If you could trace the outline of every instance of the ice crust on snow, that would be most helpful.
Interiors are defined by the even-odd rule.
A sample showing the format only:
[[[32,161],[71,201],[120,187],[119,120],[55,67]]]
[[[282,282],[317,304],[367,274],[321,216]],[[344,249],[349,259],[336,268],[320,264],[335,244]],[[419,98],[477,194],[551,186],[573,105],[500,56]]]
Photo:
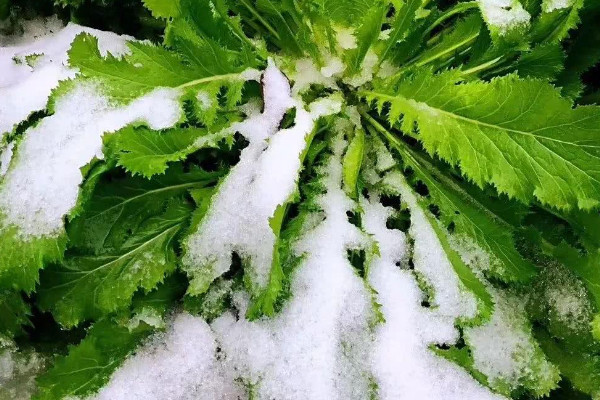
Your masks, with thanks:
[[[131,123],[139,122],[148,124],[152,129],[162,129],[170,127],[180,120],[182,112],[178,98],[181,94],[175,89],[157,89],[125,106],[114,105],[94,84],[79,84],[70,92],[57,99],[54,114],[41,120],[36,126],[27,130],[17,146],[8,171],[0,185],[0,210],[3,225],[15,225],[25,238],[57,235],[63,230],[63,218],[75,206],[83,176],[80,169],[94,158],[102,159],[102,136],[106,133],[115,131]]]
[[[383,206],[377,201],[364,201],[362,205],[364,212],[364,226],[366,231],[372,234],[379,246],[380,255],[374,258],[370,268],[369,282],[378,294],[377,300],[382,306],[385,321],[376,328],[372,356],[372,369],[374,378],[378,386],[378,393],[381,400],[443,399],[448,400],[470,400],[503,399],[481,385],[459,366],[434,354],[428,347],[433,344],[452,343],[456,337],[454,323],[436,309],[426,309],[421,306],[422,294],[412,273],[408,270],[397,268],[396,262],[403,259],[408,251],[406,235],[402,231],[387,229],[386,220],[391,214],[392,210]],[[434,247],[440,246],[436,239],[418,245]],[[433,268],[443,269],[445,263],[432,264]],[[421,237],[415,239],[415,247],[417,242],[432,238]]]
[[[530,16],[518,0],[478,0],[479,5],[485,20],[488,24],[497,29],[499,34],[504,34],[514,28],[528,24],[530,20]]]
[[[252,281],[258,289],[266,285],[271,267],[275,235],[269,223],[278,206],[285,203],[295,191],[301,164],[300,157],[306,146],[306,140],[313,130],[316,121],[320,116],[340,112],[341,102],[326,98],[317,101],[309,106],[309,110],[305,110],[301,102],[292,98],[289,81],[277,68],[271,60],[263,76],[264,111],[226,129],[241,133],[250,143],[242,152],[240,160],[221,184],[211,203],[209,211],[194,233],[187,237],[184,246],[186,250],[183,260],[187,270],[195,275],[193,284],[197,292],[203,292],[212,281],[230,268],[232,253],[236,252],[245,260],[249,261],[253,273]],[[286,112],[295,106],[296,110],[295,123],[292,127],[280,130],[279,125]]]
[[[174,317],[166,333],[156,336],[123,364],[111,378],[109,383],[95,396],[88,400],[227,400],[245,398],[244,387],[236,381],[222,366],[222,354],[218,355],[216,337],[206,322],[200,318],[194,317],[186,313],[181,313]]]
[[[68,51],[73,40],[78,34],[86,32],[98,38],[98,43],[101,54],[105,55],[109,52],[116,56],[122,55],[129,52],[126,41],[134,38],[127,36],[122,36],[109,32],[105,32],[71,23],[63,28],[57,18],[52,18],[42,23],[38,23],[26,30],[24,35],[17,42],[0,48],[0,99],[0,138],[7,132],[11,131],[15,125],[24,120],[34,111],[44,109],[52,90],[57,86],[59,81],[75,77],[76,71],[68,66]],[[25,58],[33,54],[39,55],[33,67],[27,65]]]

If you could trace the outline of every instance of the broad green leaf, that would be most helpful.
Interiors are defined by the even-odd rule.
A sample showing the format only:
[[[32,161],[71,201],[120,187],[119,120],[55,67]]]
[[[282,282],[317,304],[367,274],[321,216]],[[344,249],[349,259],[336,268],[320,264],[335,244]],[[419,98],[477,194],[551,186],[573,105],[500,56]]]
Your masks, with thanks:
[[[213,185],[222,173],[218,172],[206,172],[197,168],[192,168],[189,172],[185,172],[181,165],[175,165],[170,167],[165,175],[155,177],[151,180],[140,177],[118,177],[108,176],[98,183],[81,213],[71,221],[67,228],[71,246],[92,254],[99,254],[112,249],[120,249],[131,231],[137,230],[140,223],[150,217],[162,213],[166,201],[173,198],[177,198],[194,189],[198,189]]]
[[[364,130],[359,128],[355,130],[355,133],[348,147],[343,159],[343,184],[345,192],[353,199],[357,199],[358,195],[358,189],[357,185],[364,156],[365,138]]]
[[[181,202],[172,202],[163,214],[151,217],[140,224],[139,228],[128,237],[119,250],[108,251],[95,255],[68,255],[62,265],[51,266],[44,271],[38,293],[40,306],[44,309],[51,310],[56,320],[66,327],[74,326],[84,320],[95,319],[128,306],[131,302],[134,293],[140,288],[150,292],[165,276],[176,269],[176,261],[174,239],[191,214],[191,207]]]
[[[109,136],[106,136],[105,143],[109,153],[116,158],[118,164],[134,175],[139,174],[147,178],[163,173],[167,170],[169,163],[185,160],[188,155],[201,148],[210,147],[217,147],[221,141],[231,137],[231,133],[209,133],[206,129],[194,128],[176,128],[161,132],[157,132],[143,126],[139,127],[129,126]]]
[[[68,355],[59,357],[51,368],[37,379],[39,392],[33,399],[38,400],[55,400],[62,399],[68,396],[82,396],[91,394],[104,385],[112,373],[136,347],[139,343],[151,333],[151,328],[146,325],[141,325],[133,331],[119,325],[109,320],[103,320],[94,324],[89,330],[85,338],[77,345],[70,349]]]
[[[564,53],[559,45],[555,44],[547,44],[534,47],[531,51],[523,54],[515,64],[515,69],[520,76],[525,77],[538,78],[554,80],[562,70],[565,58]]]
[[[103,58],[98,49],[98,41],[94,36],[87,34],[81,34],[75,39],[69,52],[69,63],[78,69],[85,77],[99,80],[102,84],[102,90],[113,98],[123,102],[128,102],[159,87],[166,87],[188,92],[201,89],[207,85],[218,82],[225,86],[233,82],[243,80],[240,74],[247,66],[236,62],[232,59],[216,61],[211,52],[199,52],[193,63],[185,62],[181,56],[163,47],[141,42],[129,42],[131,54],[121,58],[117,58],[109,54]]]
[[[569,101],[561,98],[557,90],[547,83],[530,79],[521,79],[511,75],[494,79],[490,82],[476,82],[457,84],[459,79],[453,71],[437,75],[422,71],[403,78],[396,84],[381,86],[372,91],[359,92],[370,102],[375,101],[382,107],[385,103],[390,105],[389,121],[394,124],[402,115],[402,129],[410,134],[418,126],[418,138],[430,154],[436,154],[453,165],[459,165],[463,173],[481,187],[487,183],[493,184],[499,191],[524,202],[531,202],[534,198],[560,209],[590,209],[600,205],[600,113],[597,107],[586,106],[573,109]]]

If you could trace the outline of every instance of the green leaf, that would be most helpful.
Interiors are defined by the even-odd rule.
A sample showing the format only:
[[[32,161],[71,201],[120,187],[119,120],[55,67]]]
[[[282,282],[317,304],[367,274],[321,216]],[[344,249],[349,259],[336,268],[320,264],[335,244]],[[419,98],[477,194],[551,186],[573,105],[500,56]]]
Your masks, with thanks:
[[[583,85],[581,81],[581,75],[600,61],[600,30],[598,29],[597,22],[600,17],[600,6],[593,7],[591,2],[590,7],[586,6],[582,11],[582,21],[573,42],[568,49],[568,54],[565,64],[565,69],[558,79],[558,85],[562,87],[562,93],[570,97],[577,97],[583,89]]]
[[[111,375],[147,336],[153,332],[153,327],[140,318],[140,314],[150,307],[158,317],[162,318],[185,291],[186,281],[181,275],[176,274],[167,278],[158,288],[147,294],[137,293],[133,300],[133,307],[131,311],[120,316],[119,320],[107,318],[98,321],[88,329],[86,337],[78,344],[70,348],[67,355],[58,356],[51,367],[37,379],[39,391],[34,400],[54,400],[63,399],[69,396],[85,397],[92,394],[108,382]],[[132,316],[129,321],[128,314]]]
[[[164,174],[168,167],[169,163],[185,160],[188,155],[204,147],[218,147],[219,143],[225,139],[229,138],[232,134],[228,132],[222,133],[209,133],[206,129],[194,128],[173,128],[159,133],[144,126],[137,127],[129,126],[111,135],[105,136],[105,145],[109,154],[115,158],[118,164],[134,175],[139,174],[147,178],[160,174]]]
[[[2,226],[2,215],[0,214],[0,266],[0,288],[11,288],[23,290],[28,293],[33,291],[38,280],[40,269],[49,262],[58,262],[62,259],[64,251],[66,247],[67,239],[66,235],[62,234],[57,237],[31,237],[24,241],[17,227],[11,226]]]
[[[406,36],[414,21],[417,11],[422,4],[422,0],[408,0],[405,2],[397,2],[396,7],[396,14],[391,24],[391,31],[384,48],[380,53],[379,61],[380,65],[390,54],[390,50],[401,40]]]
[[[483,23],[479,15],[474,14],[466,18],[458,21],[453,28],[443,32],[436,39],[437,43],[421,52],[418,57],[413,60],[414,65],[418,67],[437,61],[438,64],[456,55],[463,48],[471,45],[478,37]]]
[[[217,62],[213,56],[213,52],[207,52],[201,48],[195,48],[197,52],[197,58],[194,63],[184,62],[183,58],[176,53],[161,47],[142,42],[129,42],[131,53],[119,59],[109,54],[103,58],[99,51],[97,38],[88,34],[80,34],[75,39],[69,52],[69,63],[78,69],[86,77],[98,80],[102,83],[102,90],[113,98],[126,103],[159,87],[166,87],[189,91],[197,90],[209,84],[218,82],[225,86],[232,82],[243,80],[240,73],[247,67],[228,58]]]
[[[159,18],[167,18],[174,17],[178,16],[179,12],[179,0],[142,0],[145,7],[149,9],[154,17]]]
[[[538,329],[536,332],[536,336],[542,348],[550,360],[558,366],[563,376],[569,379],[575,388],[596,398],[600,395],[600,357],[596,354],[589,354],[574,352],[570,352],[562,346],[560,342],[553,339],[545,332]]]
[[[84,396],[93,393],[107,382],[110,376],[139,343],[151,333],[151,328],[144,324],[132,331],[109,320],[103,320],[94,324],[89,330],[86,336],[78,345],[71,348],[67,356],[60,356],[51,368],[37,379],[39,392],[33,399],[40,400],[55,400],[62,399],[68,396]]]
[[[370,7],[366,14],[361,20],[360,24],[356,29],[355,35],[356,39],[357,47],[349,51],[346,57],[346,61],[350,74],[357,73],[360,69],[362,63],[366,56],[368,51],[378,38],[380,33],[383,20],[387,7],[385,3],[379,1]]]
[[[69,255],[62,265],[51,266],[44,271],[38,293],[40,307],[46,310],[51,310],[57,321],[68,328],[84,320],[95,319],[128,306],[131,302],[134,293],[140,288],[149,291],[162,281],[165,275],[176,269],[176,258],[174,248],[174,238],[191,214],[191,207],[182,202],[171,202],[163,215],[154,216],[143,222],[139,227],[123,244],[119,250],[107,251],[97,255]]]
[[[515,64],[515,68],[518,74],[523,77],[538,78],[554,80],[563,68],[565,57],[560,45],[556,44],[546,44],[537,46],[530,51],[523,54]]]
[[[422,200],[430,207],[435,206],[439,208],[439,218],[445,227],[452,227],[452,232],[449,236],[450,246],[455,248],[471,268],[480,269],[485,268],[482,272],[508,282],[527,282],[536,274],[536,268],[517,251],[514,234],[520,227],[521,219],[528,210],[514,202],[503,201],[478,193],[464,183],[458,181],[435,165],[431,160],[408,147],[408,145],[392,138],[392,144],[399,152],[406,166],[411,167],[415,174],[414,179],[422,181],[428,188],[429,198]]]
[[[358,189],[357,185],[364,156],[365,136],[364,130],[359,128],[355,130],[354,136],[349,144],[343,159],[343,183],[344,189],[348,196],[356,200],[358,196]]]
[[[379,87],[372,91],[358,92],[369,101],[376,101],[381,109],[386,103],[390,105],[389,120],[393,125],[402,114],[402,129],[408,133],[414,132],[415,122],[418,127],[418,138],[430,154],[436,154],[453,165],[459,165],[463,173],[481,187],[491,182],[499,191],[527,203],[536,198],[543,203],[562,209],[590,209],[600,205],[600,109],[590,106],[573,108],[568,100],[561,98],[557,90],[547,83],[530,79],[520,79],[512,75],[494,79],[490,82],[475,82],[456,84],[460,79],[454,71],[436,75],[424,70],[402,78],[398,83]]]
[[[207,172],[197,168],[193,168],[186,173],[181,165],[174,165],[169,168],[165,175],[157,176],[150,180],[140,177],[108,176],[98,183],[81,213],[68,224],[67,231],[72,247],[94,254],[100,254],[108,250],[122,248],[122,244],[126,241],[130,231],[136,231],[140,223],[149,217],[157,215],[163,212],[165,202],[170,199],[180,197],[190,190],[203,188],[214,184],[222,172]]]
[[[13,337],[22,332],[23,325],[24,326],[30,325],[29,317],[30,315],[30,307],[24,300],[20,292],[9,290],[0,290],[0,335]]]
[[[532,30],[531,34],[533,42],[544,43],[556,43],[567,37],[570,30],[576,27],[579,22],[579,11],[585,1],[581,0],[572,0],[567,3],[567,7],[563,8],[553,8],[556,2],[549,0],[542,0],[542,12],[539,17],[532,26]]]

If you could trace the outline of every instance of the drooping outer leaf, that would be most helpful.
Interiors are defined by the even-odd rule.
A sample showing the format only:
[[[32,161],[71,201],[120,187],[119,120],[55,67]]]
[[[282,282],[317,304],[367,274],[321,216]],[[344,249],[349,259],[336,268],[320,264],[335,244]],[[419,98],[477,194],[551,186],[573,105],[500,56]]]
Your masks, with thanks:
[[[162,215],[152,217],[142,223],[137,231],[125,241],[121,249],[97,255],[68,256],[62,265],[47,268],[42,275],[40,288],[38,292],[40,305],[43,309],[52,310],[55,319],[65,326],[75,326],[82,320],[98,318],[129,305],[134,293],[141,287],[148,292],[162,281],[165,275],[176,269],[176,258],[174,248],[174,237],[182,228],[192,211],[190,206],[180,201],[176,201],[171,203]]]
[[[453,165],[460,165],[462,172],[480,186],[491,182],[500,192],[528,203],[535,198],[560,209],[590,209],[600,205],[600,108],[591,106],[573,108],[570,102],[560,97],[558,90],[545,82],[529,79],[520,79],[513,75],[494,79],[490,82],[476,82],[457,84],[458,76],[452,71],[435,76],[426,70],[401,79],[397,84],[381,85],[374,90],[360,92],[367,100],[390,105],[389,121],[394,124],[402,114],[402,130],[412,132],[416,122],[419,130],[419,138],[429,153],[436,154]]]

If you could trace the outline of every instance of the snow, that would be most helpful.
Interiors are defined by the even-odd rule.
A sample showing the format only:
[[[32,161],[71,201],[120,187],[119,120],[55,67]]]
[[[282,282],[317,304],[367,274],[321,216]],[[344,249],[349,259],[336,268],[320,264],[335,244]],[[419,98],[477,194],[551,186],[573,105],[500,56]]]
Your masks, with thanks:
[[[222,359],[217,350],[217,342],[207,323],[201,319],[182,312],[174,318],[165,334],[156,336],[139,350],[136,355],[127,359],[96,396],[91,398],[95,400],[140,400],[144,399],[161,400],[225,400],[245,398],[243,389],[221,366]]]
[[[328,88],[337,88],[335,80],[332,76],[333,74],[341,72],[339,70],[340,66],[335,64],[323,67],[327,73],[331,75],[327,76],[322,71],[318,70],[314,62],[308,58],[304,58],[296,61],[295,66],[294,85],[292,89],[292,94],[295,95],[301,93],[307,89],[313,84],[320,84]]]
[[[18,351],[16,345],[11,341],[0,335],[0,397],[4,400],[27,400],[31,398],[36,388],[35,377],[44,369],[45,359],[37,353],[30,351]]]
[[[593,308],[585,286],[574,274],[562,266],[551,264],[543,268],[538,275],[535,285],[535,292],[536,300],[540,301],[543,308],[542,312],[551,318],[554,317],[562,324],[574,332],[587,333],[590,324],[593,317]]]
[[[232,301],[237,312],[226,312],[207,325],[202,318],[180,313],[165,335],[160,335],[127,360],[95,400],[144,399],[217,399],[234,398],[287,399],[367,399],[374,395],[383,400],[423,399],[466,400],[503,399],[481,385],[462,368],[430,351],[430,345],[456,342],[457,336],[454,317],[470,317],[472,309],[436,287],[437,307],[429,309],[420,306],[423,295],[412,272],[395,266],[397,261],[406,259],[411,251],[408,238],[402,231],[386,229],[386,221],[392,210],[381,205],[376,194],[362,201],[364,231],[349,223],[346,212],[357,208],[357,204],[347,197],[341,186],[342,170],[341,160],[347,145],[339,133],[332,143],[332,154],[319,171],[319,180],[326,190],[315,201],[319,208],[313,212],[294,245],[295,253],[305,257],[292,276],[291,288],[292,296],[275,318],[250,321],[244,318],[249,302],[249,295],[242,291],[234,292]],[[448,281],[452,293],[460,292],[460,283],[449,275],[448,264],[434,251],[424,249],[441,247],[436,237],[412,234],[416,251],[415,267],[425,272],[431,269]],[[366,280],[359,277],[347,259],[347,249],[369,248],[373,239],[378,243],[379,255],[374,257]],[[375,301],[380,305],[386,321],[373,326],[374,309],[371,288],[375,290]],[[421,219],[414,199],[404,194],[413,216]],[[399,191],[408,190],[398,176],[390,180]],[[350,120],[335,123],[336,129],[353,129]]]
[[[452,323],[457,317],[474,317],[477,309],[476,302],[472,294],[464,289],[444,251],[435,232],[423,210],[418,204],[416,196],[408,185],[399,171],[392,171],[383,178],[383,185],[399,192],[403,201],[408,207],[411,213],[411,224],[409,233],[415,242],[413,250],[413,262],[415,266],[415,270],[421,273],[432,287],[435,293],[433,305],[438,307],[436,311],[440,316],[444,316]],[[453,341],[454,332],[446,337],[448,341]]]
[[[68,79],[75,76],[76,71],[68,66],[68,56],[67,52],[75,36],[83,32],[89,33],[97,37],[101,54],[105,55],[109,52],[116,56],[129,52],[126,41],[133,38],[126,36],[120,36],[113,33],[100,31],[70,23],[65,27],[61,27],[57,19],[53,18],[43,22],[34,23],[17,42],[5,47],[0,47],[0,95],[0,137],[7,132],[11,132],[15,125],[24,120],[34,111],[44,109],[51,92],[58,84],[60,80]],[[39,55],[33,67],[26,64],[26,57],[33,54]]]
[[[572,6],[573,4],[573,0],[544,0],[542,3],[542,9],[545,13],[549,13],[553,11],[567,8]]]
[[[54,114],[41,120],[36,126],[27,130],[18,145],[11,166],[0,184],[0,209],[4,225],[16,225],[24,238],[59,235],[63,228],[63,218],[75,206],[83,177],[80,169],[94,158],[102,159],[102,137],[104,133],[115,131],[131,123],[144,121],[153,129],[162,129],[170,127],[180,120],[182,113],[178,99],[180,94],[176,89],[158,89],[134,101],[126,106],[116,106],[100,93],[99,88],[91,84],[80,84],[67,94],[57,99]]]
[[[358,228],[348,222],[346,211],[353,209],[355,205],[345,194],[341,188],[342,167],[341,158],[346,145],[339,137],[334,144],[333,155],[323,169],[323,183],[328,191],[316,201],[323,211],[314,216],[319,219],[316,226],[310,225],[295,246],[297,254],[305,254],[304,260],[295,273],[292,284],[293,297],[275,318],[251,322],[228,313],[215,320],[212,325],[231,368],[239,372],[243,380],[253,384],[258,398],[297,399],[369,399],[368,363],[369,341],[369,319],[372,314],[370,295],[363,281],[354,271],[347,258],[347,249],[364,246],[365,238]],[[239,293],[234,300],[243,316],[248,303],[246,295]]]
[[[210,209],[195,232],[186,239],[184,246],[186,250],[183,261],[186,270],[194,276],[192,291],[196,293],[204,292],[209,283],[229,269],[232,253],[236,252],[241,258],[250,262],[252,281],[257,288],[265,288],[271,267],[275,235],[270,225],[270,220],[279,205],[283,204],[294,194],[301,165],[300,157],[306,146],[306,139],[311,133],[318,118],[331,113],[339,112],[341,105],[339,100],[322,100],[309,106],[309,111],[305,110],[301,102],[293,98],[288,80],[277,68],[271,60],[263,76],[264,111],[260,114],[254,114],[244,121],[231,126],[226,130],[240,133],[249,141],[249,145],[243,150],[239,161],[219,187],[218,193],[214,195]],[[279,125],[286,112],[292,107],[296,108],[295,124],[289,128],[280,130]]]
[[[530,20],[530,15],[523,7],[518,0],[478,0],[484,18],[489,25],[497,29],[500,35],[506,34],[510,30],[514,28],[528,24]]]
[[[345,27],[335,27],[334,29],[336,33],[336,38],[339,45],[342,49],[347,50],[353,49],[357,48],[357,40],[354,34],[355,30],[353,28]]]
[[[422,295],[415,278],[410,271],[396,266],[396,262],[407,257],[408,247],[408,239],[402,231],[386,229],[386,220],[391,215],[392,209],[384,207],[375,200],[361,203],[364,211],[364,226],[367,232],[371,233],[379,245],[380,255],[374,259],[370,269],[369,282],[378,294],[377,300],[382,306],[385,322],[377,327],[375,334],[375,341],[372,352],[372,370],[379,389],[379,399],[384,400],[422,399],[467,400],[502,399],[475,381],[464,369],[434,354],[429,348],[433,344],[446,343],[455,338],[453,321],[447,319],[443,312],[438,309],[426,309],[421,306]],[[415,246],[439,247],[437,241],[418,242],[432,238],[421,237],[415,239]],[[431,267],[440,268],[443,264],[435,263]]]
[[[465,329],[465,340],[470,346],[474,360],[474,367],[487,376],[492,386],[507,385],[512,389],[516,389],[521,382],[525,381],[534,382],[534,386],[544,386],[544,382],[558,381],[558,370],[546,359],[531,335],[531,328],[527,319],[525,308],[526,303],[520,296],[503,293],[488,287],[493,297],[494,305],[494,311],[490,320],[482,325]]]
[[[0,149],[0,178],[4,176],[8,170],[9,165],[13,155],[13,153],[15,142],[9,142],[4,149]]]

